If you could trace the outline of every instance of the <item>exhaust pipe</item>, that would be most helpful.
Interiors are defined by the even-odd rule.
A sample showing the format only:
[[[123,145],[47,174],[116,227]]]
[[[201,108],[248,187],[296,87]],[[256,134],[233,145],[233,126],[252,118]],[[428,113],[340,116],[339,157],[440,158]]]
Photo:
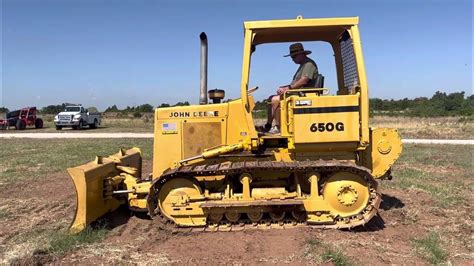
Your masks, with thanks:
[[[207,37],[204,31],[200,34],[201,46],[200,68],[200,103],[201,105],[209,103],[208,102],[207,87],[207,83],[208,61],[208,46]]]

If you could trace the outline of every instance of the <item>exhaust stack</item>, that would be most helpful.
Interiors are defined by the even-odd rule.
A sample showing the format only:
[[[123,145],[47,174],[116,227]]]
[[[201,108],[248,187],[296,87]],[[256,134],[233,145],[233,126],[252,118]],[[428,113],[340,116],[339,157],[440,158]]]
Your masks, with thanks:
[[[200,67],[200,103],[201,105],[209,103],[208,102],[207,87],[207,83],[208,61],[208,46],[207,37],[204,31],[200,34],[201,46]]]

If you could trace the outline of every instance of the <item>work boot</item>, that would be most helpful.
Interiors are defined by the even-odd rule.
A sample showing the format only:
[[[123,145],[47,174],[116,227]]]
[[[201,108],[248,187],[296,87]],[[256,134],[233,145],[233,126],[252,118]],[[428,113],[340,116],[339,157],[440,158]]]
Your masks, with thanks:
[[[264,130],[265,132],[269,132],[271,130],[272,126],[272,124],[270,123],[266,123],[264,126]]]
[[[272,127],[268,132],[268,133],[273,134],[280,134],[280,129],[278,125],[276,125]]]

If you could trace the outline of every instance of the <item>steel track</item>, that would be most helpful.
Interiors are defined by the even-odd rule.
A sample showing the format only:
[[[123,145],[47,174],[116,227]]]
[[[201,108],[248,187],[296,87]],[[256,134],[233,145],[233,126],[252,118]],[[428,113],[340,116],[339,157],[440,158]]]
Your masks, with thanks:
[[[149,210],[149,214],[158,224],[161,229],[168,230],[173,232],[234,231],[261,229],[285,229],[301,227],[322,228],[333,228],[337,229],[358,227],[365,224],[369,221],[376,215],[381,202],[381,195],[378,191],[377,184],[367,168],[354,164],[356,163],[333,160],[329,161],[325,160],[310,161],[292,162],[254,161],[230,162],[184,166],[166,171],[160,178],[154,180],[152,184],[152,188],[147,198]],[[359,213],[350,217],[340,218],[336,218],[334,224],[309,224],[305,222],[300,222],[293,219],[286,219],[282,221],[274,221],[270,219],[263,219],[257,223],[251,221],[247,219],[242,219],[235,223],[223,221],[217,224],[208,223],[205,227],[182,227],[176,224],[161,213],[157,203],[157,196],[160,189],[168,180],[175,178],[186,178],[195,181],[194,177],[199,176],[226,175],[238,175],[244,173],[250,173],[263,170],[296,173],[306,173],[315,172],[324,173],[347,172],[353,173],[362,177],[369,185],[370,197],[366,208]]]

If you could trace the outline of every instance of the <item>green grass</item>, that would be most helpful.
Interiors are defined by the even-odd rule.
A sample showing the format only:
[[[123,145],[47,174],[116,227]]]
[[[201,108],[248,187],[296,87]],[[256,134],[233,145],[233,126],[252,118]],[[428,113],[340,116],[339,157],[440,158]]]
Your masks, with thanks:
[[[404,145],[404,150],[401,157],[392,170],[394,178],[392,181],[384,181],[384,186],[391,188],[404,189],[402,190],[415,189],[422,190],[430,194],[440,207],[447,207],[459,204],[463,204],[467,202],[468,195],[473,188],[471,177],[474,172],[474,167],[472,161],[472,153],[474,148],[470,145]]]
[[[49,246],[48,253],[58,254],[62,254],[77,247],[101,241],[106,235],[109,231],[104,226],[92,229],[93,228],[89,227],[77,234],[71,234],[67,232],[58,232],[51,235],[49,242]]]
[[[321,259],[325,262],[330,262],[337,266],[342,266],[351,265],[350,260],[345,256],[341,250],[330,247],[327,247],[321,256]]]
[[[63,226],[59,226],[59,228],[57,223],[55,226],[48,225],[49,228],[40,227],[17,234],[8,240],[8,245],[0,248],[0,252],[9,257],[8,261],[13,264],[28,264],[32,262],[37,262],[37,256],[45,257],[51,257],[60,256],[72,250],[95,243],[102,241],[106,236],[109,231],[105,226],[105,225],[95,228],[88,227],[78,234],[70,234],[68,230]]]
[[[83,164],[94,159],[96,155],[108,155],[119,152],[119,148],[130,148],[134,146],[141,148],[144,159],[152,159],[152,153],[153,139],[56,139],[52,140],[18,139],[0,139],[1,150],[0,151],[0,158],[2,158],[2,163],[0,166],[0,183],[13,182],[13,181],[37,178],[41,178],[47,174],[66,170],[66,168]]]
[[[3,209],[0,209],[0,220],[7,219],[9,218],[11,214],[7,211]]]
[[[424,237],[416,239],[412,239],[412,243],[417,253],[427,260],[432,264],[437,265],[445,262],[448,256],[447,252],[441,247],[441,242],[439,234],[433,231]]]
[[[325,244],[318,239],[312,239],[314,238],[306,240],[306,248],[304,254],[305,257],[309,259],[315,259],[317,263],[331,263],[334,265],[339,266],[352,265],[350,259],[339,249],[329,244]]]

